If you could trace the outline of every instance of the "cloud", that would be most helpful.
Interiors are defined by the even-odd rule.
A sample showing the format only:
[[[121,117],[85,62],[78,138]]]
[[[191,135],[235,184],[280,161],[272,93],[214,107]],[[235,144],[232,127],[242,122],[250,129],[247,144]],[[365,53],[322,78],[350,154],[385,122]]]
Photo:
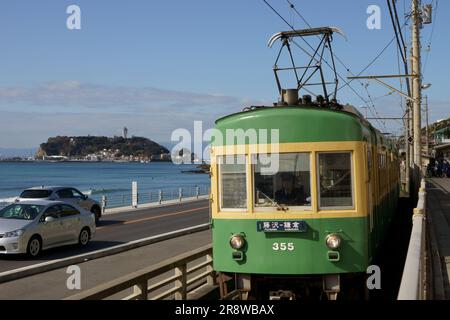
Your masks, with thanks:
[[[96,113],[56,113],[52,114],[29,112],[4,112],[0,118],[0,147],[19,148],[38,147],[40,143],[45,142],[50,136],[63,135],[71,136],[94,135],[108,136],[121,135],[123,127],[127,126],[130,135],[141,136],[147,137],[157,142],[164,143],[170,142],[173,130],[180,128],[184,128],[192,132],[195,120],[203,120],[203,131],[213,126],[215,117],[211,116],[205,117],[199,117],[195,115],[176,116],[172,114],[158,114],[157,116],[147,115]]]
[[[192,131],[194,122],[199,120],[203,121],[204,130],[213,126],[216,119],[224,115],[240,111],[245,106],[263,102],[218,94],[205,94],[145,87],[112,86],[93,84],[85,84],[78,81],[45,82],[31,87],[0,87],[0,109],[2,113],[0,120],[0,147],[34,147],[47,140],[48,136],[63,135],[120,135],[123,127],[127,125],[132,135],[148,137],[158,142],[170,142],[172,130],[183,128]]]
[[[0,147],[36,147],[50,136],[61,135],[103,135],[107,136],[120,135],[123,127],[128,126],[131,135],[144,136],[159,142],[170,142],[172,130],[183,128],[192,131],[194,121],[199,120],[203,121],[204,130],[213,126],[216,119],[224,115],[240,111],[244,106],[264,104],[260,101],[217,94],[196,93],[147,87],[115,86],[82,83],[78,81],[45,82],[34,86],[0,87],[0,109],[2,113],[0,120]]]
[[[39,107],[65,109],[85,109],[121,112],[151,112],[156,109],[163,108],[173,110],[189,108],[200,111],[209,111],[214,108],[226,106],[236,106],[242,109],[242,105],[253,101],[219,94],[205,94],[162,89],[151,87],[112,86],[93,84],[85,84],[78,81],[61,81],[44,83],[31,87],[6,87],[0,88],[0,107],[18,104]]]

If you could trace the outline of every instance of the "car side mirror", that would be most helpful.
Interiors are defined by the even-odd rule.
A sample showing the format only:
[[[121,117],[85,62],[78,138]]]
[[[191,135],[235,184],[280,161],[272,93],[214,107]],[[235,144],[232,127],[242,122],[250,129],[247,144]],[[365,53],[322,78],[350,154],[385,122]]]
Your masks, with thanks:
[[[87,200],[88,198],[88,196],[87,195],[83,195],[82,198],[82,200]]]
[[[45,221],[46,223],[50,222],[55,221],[55,218],[50,216],[48,216],[45,218]]]

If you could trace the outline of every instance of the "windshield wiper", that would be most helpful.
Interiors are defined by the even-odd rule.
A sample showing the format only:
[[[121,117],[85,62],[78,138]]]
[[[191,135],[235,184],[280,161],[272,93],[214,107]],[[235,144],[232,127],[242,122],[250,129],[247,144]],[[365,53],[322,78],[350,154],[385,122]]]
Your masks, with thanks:
[[[288,209],[289,208],[284,207],[279,204],[273,199],[271,198],[263,192],[259,190],[257,190],[258,195],[259,194],[262,194],[266,199],[270,201],[271,204],[276,206],[278,210],[287,211]]]
[[[350,173],[350,172],[351,171],[347,172],[335,182],[332,185],[324,187],[328,190],[331,190],[337,187]]]

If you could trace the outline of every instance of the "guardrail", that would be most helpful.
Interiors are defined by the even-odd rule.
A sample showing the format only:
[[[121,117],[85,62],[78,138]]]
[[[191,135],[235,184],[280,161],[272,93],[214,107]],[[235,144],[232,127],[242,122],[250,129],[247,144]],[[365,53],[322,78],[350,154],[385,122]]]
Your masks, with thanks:
[[[137,197],[137,205],[157,203],[161,204],[161,203],[166,201],[177,200],[180,202],[184,199],[189,198],[194,199],[203,196],[209,195],[210,188],[209,185],[198,185],[196,186],[188,186],[177,188],[164,188],[144,190],[139,190]],[[132,189],[127,193],[106,195],[97,194],[89,196],[93,199],[99,201],[103,211],[106,209],[133,206]],[[13,203],[13,199],[11,202],[0,202],[0,208],[1,209]]]
[[[197,249],[164,261],[158,264],[119,278],[67,298],[64,300],[99,300],[107,298],[114,298],[114,295],[122,293],[126,290],[132,289],[133,293],[127,295],[120,300],[160,300],[173,297],[176,300],[185,300],[199,292],[207,287],[214,288],[216,285],[216,275],[212,265],[212,245],[210,244]],[[163,279],[157,279],[165,274],[171,272],[174,274]],[[194,265],[187,266],[198,260],[204,260]]]
[[[181,201],[186,198],[197,198],[209,194],[209,186],[203,185],[201,186],[185,187],[173,189],[165,188],[139,191],[137,195],[137,205],[156,203],[160,204],[165,201],[176,200]],[[104,212],[106,208],[113,208],[129,206],[133,205],[131,189],[130,193],[107,195],[103,195],[99,200]]]
[[[409,245],[398,296],[398,300],[426,300],[426,259],[427,257],[426,242],[426,188],[425,181],[422,179],[417,206],[414,210],[413,217],[413,223]]]

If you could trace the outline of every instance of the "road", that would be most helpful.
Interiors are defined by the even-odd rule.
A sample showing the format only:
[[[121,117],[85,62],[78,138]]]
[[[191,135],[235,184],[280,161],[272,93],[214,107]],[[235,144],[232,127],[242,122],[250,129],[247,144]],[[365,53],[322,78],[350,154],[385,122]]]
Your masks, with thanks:
[[[148,267],[211,243],[211,234],[210,230],[206,230],[187,235],[173,238],[149,245],[77,264],[80,267],[81,289],[69,290],[67,286],[68,275],[66,266],[61,268],[41,273],[0,284],[0,300],[57,300],[62,299],[118,278]],[[130,290],[126,290],[127,294],[131,293]],[[168,274],[162,276],[167,278]],[[159,278],[154,280],[161,280],[161,276]]]
[[[30,259],[25,256],[4,256],[0,255],[0,272],[3,272],[39,263],[72,256],[97,250],[156,235],[209,222],[208,199],[179,204],[145,209],[138,209],[124,213],[118,213],[105,215],[100,221],[95,238],[91,242],[86,248],[80,248],[76,245],[57,248],[44,251],[38,259]]]

